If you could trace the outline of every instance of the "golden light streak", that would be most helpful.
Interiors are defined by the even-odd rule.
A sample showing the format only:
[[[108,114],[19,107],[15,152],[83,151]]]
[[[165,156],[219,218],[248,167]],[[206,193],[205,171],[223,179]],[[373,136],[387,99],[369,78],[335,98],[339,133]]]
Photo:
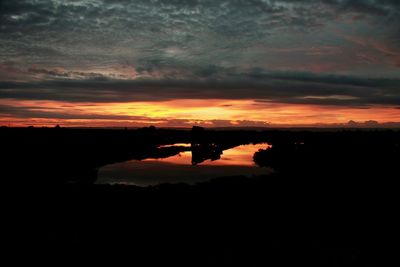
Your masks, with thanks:
[[[190,124],[199,124],[207,126],[249,126],[249,123],[267,123],[286,125],[306,125],[320,123],[328,124],[335,123],[346,123],[351,120],[362,122],[372,120],[383,122],[400,122],[400,110],[393,107],[373,106],[366,108],[358,108],[334,106],[325,106],[298,104],[286,104],[263,102],[259,102],[252,100],[222,100],[218,99],[200,100],[177,100],[154,102],[101,103],[76,103],[57,101],[16,100],[10,99],[0,100],[3,110],[0,117],[0,125],[26,126],[31,125],[53,126],[57,123],[66,126],[108,127],[113,126],[140,127],[152,124],[156,126],[183,126],[190,127]],[[7,114],[7,106],[13,107]],[[14,114],[15,109],[22,111]],[[25,112],[23,117],[20,112]]]

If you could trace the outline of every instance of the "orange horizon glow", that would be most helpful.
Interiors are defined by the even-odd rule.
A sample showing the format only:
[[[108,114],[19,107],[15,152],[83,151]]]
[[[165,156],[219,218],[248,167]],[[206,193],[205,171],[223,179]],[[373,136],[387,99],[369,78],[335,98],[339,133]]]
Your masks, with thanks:
[[[68,127],[140,127],[152,125],[160,127],[187,127],[191,125],[214,126],[249,126],[288,125],[339,124],[346,123],[351,120],[361,122],[374,120],[381,123],[392,122],[400,122],[400,110],[394,107],[372,106],[365,108],[295,104],[260,102],[253,100],[230,100],[218,99],[196,100],[176,100],[152,102],[102,103],[75,103],[59,101],[20,100],[6,99],[0,101],[0,105],[7,105],[26,110],[27,114],[32,111],[32,117],[26,116],[16,116],[11,113],[1,115],[0,124],[6,126],[23,127],[31,125],[38,126],[53,126],[57,124]],[[35,116],[35,112],[47,115]]]

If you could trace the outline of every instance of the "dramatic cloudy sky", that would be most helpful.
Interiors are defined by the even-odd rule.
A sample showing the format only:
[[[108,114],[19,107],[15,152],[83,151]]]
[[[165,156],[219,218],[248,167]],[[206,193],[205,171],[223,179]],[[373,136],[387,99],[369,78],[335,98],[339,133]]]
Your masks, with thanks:
[[[400,122],[400,1],[396,0],[196,0],[91,0],[84,1],[38,0],[0,0],[0,125],[10,125],[119,126],[189,126],[195,124],[214,126],[261,126],[270,124],[291,125],[307,125],[317,123],[346,123],[350,120],[361,121]]]

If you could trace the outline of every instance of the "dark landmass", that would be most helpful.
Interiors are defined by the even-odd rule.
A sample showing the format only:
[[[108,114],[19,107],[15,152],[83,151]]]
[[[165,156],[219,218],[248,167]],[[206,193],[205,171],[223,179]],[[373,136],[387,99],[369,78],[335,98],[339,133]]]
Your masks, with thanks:
[[[81,256],[90,262],[111,260],[113,265],[125,259],[134,265],[241,266],[296,266],[302,264],[309,266],[389,266],[396,260],[399,234],[397,217],[399,198],[397,182],[399,176],[400,132],[393,130],[294,131],[280,130],[248,131],[216,131],[195,127],[190,131],[182,130],[147,128],[132,130],[46,128],[0,128],[2,163],[4,239],[6,254],[15,256],[12,261],[26,260],[55,263],[53,257],[59,262],[82,263]],[[262,142],[271,144],[272,148],[255,152],[254,161],[260,166],[270,166],[276,171],[271,175],[255,177],[219,177],[196,185],[168,184],[146,187],[95,184],[98,168],[108,164],[132,159],[161,158],[175,155],[182,151],[191,150],[193,154],[192,164],[198,164],[207,159],[217,159],[224,150],[238,145]],[[159,147],[176,143],[192,143],[191,147]]]

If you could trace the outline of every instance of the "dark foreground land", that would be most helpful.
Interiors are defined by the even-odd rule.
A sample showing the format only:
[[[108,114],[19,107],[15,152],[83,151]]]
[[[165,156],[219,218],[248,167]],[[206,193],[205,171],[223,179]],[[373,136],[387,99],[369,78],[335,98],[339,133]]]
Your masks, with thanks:
[[[400,132],[388,130],[338,131],[214,131],[197,128],[191,130],[161,130],[150,128],[135,130],[21,129],[1,128],[0,133],[2,161],[3,251],[16,263],[21,260],[32,262],[84,264],[86,260],[93,264],[98,261],[114,265],[126,259],[133,266],[156,265],[215,266],[300,266],[398,266],[399,244],[399,186]],[[161,144],[192,143],[193,165],[208,159],[217,159],[223,150],[242,144],[268,142],[273,148],[256,152],[253,159],[257,165],[273,167],[275,172],[269,176],[251,177],[217,177],[211,181],[194,185],[179,184],[145,187],[94,184],[98,168],[107,164],[133,159],[160,158],[177,154],[187,147],[158,148]]]

